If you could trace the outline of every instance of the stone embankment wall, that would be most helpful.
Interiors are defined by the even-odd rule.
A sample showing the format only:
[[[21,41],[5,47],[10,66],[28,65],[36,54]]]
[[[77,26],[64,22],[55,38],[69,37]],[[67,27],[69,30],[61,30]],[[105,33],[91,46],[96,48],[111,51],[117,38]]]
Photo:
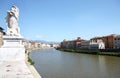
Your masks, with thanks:
[[[0,73],[0,78],[41,78],[41,76],[39,75],[34,67],[34,66],[31,65],[27,62],[26,61],[27,57],[25,57],[25,48],[21,48],[23,47],[19,48],[0,48],[0,70],[1,68]]]
[[[41,76],[37,71],[34,66],[29,63],[28,60],[28,56],[29,58],[28,53],[29,53],[33,51],[32,49],[28,49],[30,50],[26,50],[26,56],[25,54],[26,58],[25,61],[28,67],[32,74],[33,74],[34,78],[43,78]]]

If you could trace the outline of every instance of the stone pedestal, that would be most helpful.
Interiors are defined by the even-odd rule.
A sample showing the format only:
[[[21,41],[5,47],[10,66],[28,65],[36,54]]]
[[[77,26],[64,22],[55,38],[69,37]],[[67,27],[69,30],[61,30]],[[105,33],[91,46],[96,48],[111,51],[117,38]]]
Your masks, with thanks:
[[[24,38],[17,36],[3,36],[3,41],[4,39],[3,43],[4,43],[2,47],[5,48],[24,48],[23,44],[22,43],[22,39]]]
[[[22,40],[23,38],[22,37],[12,36],[3,36],[3,39],[4,43],[2,47],[0,49],[0,60],[11,61],[24,60],[25,60],[25,49],[23,43],[22,45]]]

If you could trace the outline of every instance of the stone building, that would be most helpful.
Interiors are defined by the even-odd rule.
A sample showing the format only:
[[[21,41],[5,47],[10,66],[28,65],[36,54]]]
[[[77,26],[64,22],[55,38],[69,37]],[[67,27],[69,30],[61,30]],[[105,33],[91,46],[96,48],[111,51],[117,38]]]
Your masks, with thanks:
[[[27,49],[31,48],[30,43],[31,42],[25,39],[23,39],[22,42],[25,48],[26,49]]]
[[[97,42],[98,43],[102,41],[105,45],[105,48],[108,49],[113,49],[114,47],[114,37],[117,35],[114,34],[109,35],[100,37],[95,37],[91,39],[90,40],[94,42]]]
[[[3,36],[4,32],[2,31],[4,30],[1,26],[0,28],[0,48],[3,44]]]
[[[102,42],[90,42],[89,49],[105,49],[105,45],[104,42],[100,41]]]
[[[105,48],[108,49],[113,49],[114,45],[114,40],[115,34],[110,34],[112,35],[103,36],[103,40],[105,44]]]
[[[97,37],[90,39],[90,47],[88,48],[93,49],[105,49],[105,42],[107,41],[104,41],[104,37]]]
[[[67,40],[69,41],[63,40],[63,42],[61,42],[61,48],[70,48],[75,49],[79,48],[79,44],[83,41],[86,41],[84,40],[79,37],[77,39],[73,40]]]
[[[85,40],[87,41],[82,41],[78,46],[79,49],[89,49],[90,45],[90,40]]]
[[[116,35],[114,38],[114,49],[120,49],[120,35]]]

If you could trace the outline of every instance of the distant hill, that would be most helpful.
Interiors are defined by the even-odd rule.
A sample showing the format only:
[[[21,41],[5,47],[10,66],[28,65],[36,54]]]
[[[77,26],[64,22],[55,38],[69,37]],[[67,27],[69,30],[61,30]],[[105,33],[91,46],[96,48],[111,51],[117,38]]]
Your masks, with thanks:
[[[43,43],[50,44],[59,44],[61,42],[55,42],[51,41],[39,40],[29,40],[31,41]]]

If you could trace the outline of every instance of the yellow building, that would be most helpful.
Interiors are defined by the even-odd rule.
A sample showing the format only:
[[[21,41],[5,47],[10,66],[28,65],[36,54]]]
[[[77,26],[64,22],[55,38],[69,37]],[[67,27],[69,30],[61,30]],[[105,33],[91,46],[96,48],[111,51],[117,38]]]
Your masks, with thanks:
[[[0,27],[0,48],[3,44],[3,28]]]

